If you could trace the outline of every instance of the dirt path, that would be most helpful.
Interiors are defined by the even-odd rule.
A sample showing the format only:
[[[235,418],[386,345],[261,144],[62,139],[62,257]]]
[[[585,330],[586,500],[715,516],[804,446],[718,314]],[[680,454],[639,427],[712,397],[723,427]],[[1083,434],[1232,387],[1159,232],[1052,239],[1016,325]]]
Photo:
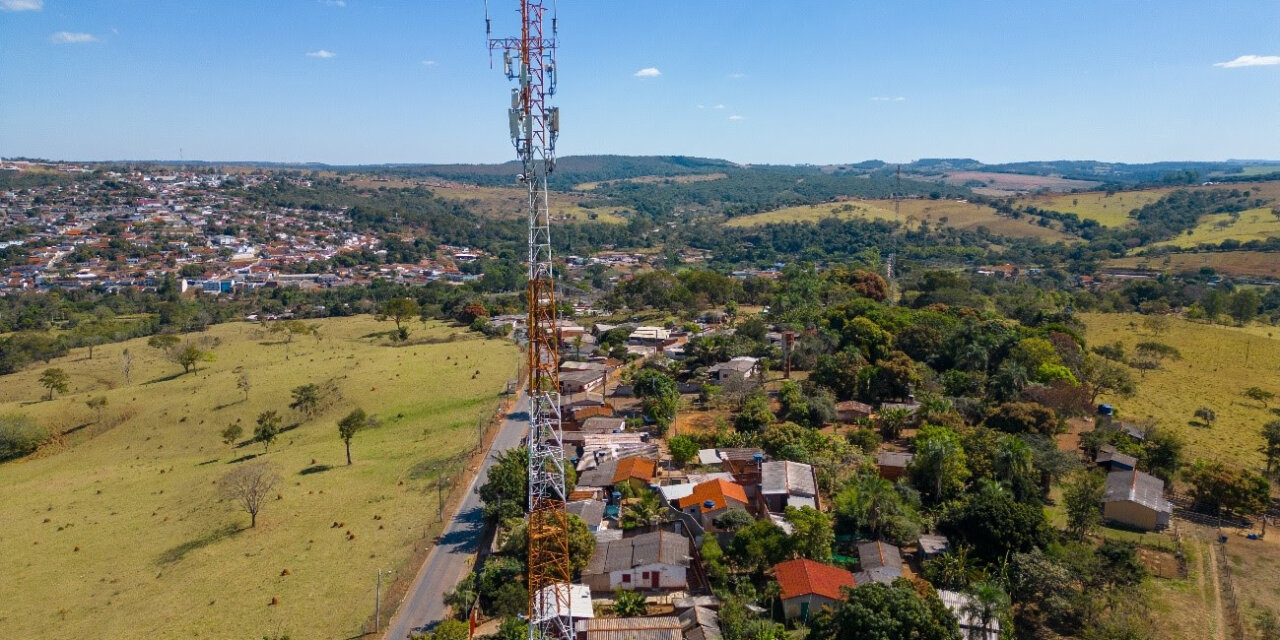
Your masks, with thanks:
[[[1215,621],[1214,630],[1214,637],[1218,640],[1226,640],[1226,627],[1225,613],[1222,600],[1222,594],[1216,547],[1212,542],[1207,545],[1208,551],[1207,557],[1211,579],[1210,587],[1213,592],[1213,612]]]

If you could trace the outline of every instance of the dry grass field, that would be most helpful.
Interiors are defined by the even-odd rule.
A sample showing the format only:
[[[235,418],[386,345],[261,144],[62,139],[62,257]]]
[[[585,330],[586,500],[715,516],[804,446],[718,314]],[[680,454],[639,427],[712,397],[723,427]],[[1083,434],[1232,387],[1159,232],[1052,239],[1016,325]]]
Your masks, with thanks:
[[[1230,239],[1243,242],[1256,239],[1263,240],[1272,237],[1280,237],[1280,216],[1273,214],[1270,206],[1246,210],[1235,214],[1224,213],[1206,215],[1200,218],[1196,227],[1172,239],[1155,245],[1174,246],[1188,248],[1203,244],[1217,244]]]
[[[1083,193],[1030,196],[1018,200],[1017,204],[1021,206],[1030,206],[1065,213],[1074,213],[1083,220],[1087,219],[1094,220],[1103,226],[1112,227],[1123,226],[1129,222],[1129,212],[1155,202],[1174,189],[1168,188],[1135,191],[1122,191],[1109,195],[1105,192],[1087,192]]]
[[[1280,254],[1251,251],[1224,252],[1184,253],[1152,257],[1133,256],[1108,260],[1105,266],[1121,268],[1139,268],[1173,272],[1197,271],[1204,267],[1209,267],[1223,275],[1280,278]]]
[[[90,361],[82,348],[49,364],[70,373],[71,391],[46,402],[37,382],[43,363],[1,379],[0,413],[23,413],[65,435],[29,458],[0,464],[0,634],[12,638],[254,638],[286,633],[295,638],[348,638],[362,633],[371,612],[376,569],[415,572],[404,562],[437,531],[434,468],[476,444],[478,416],[492,413],[517,360],[517,347],[440,324],[414,327],[411,346],[391,347],[381,336],[390,326],[367,317],[319,320],[319,338],[295,338],[286,361],[284,346],[251,323],[220,324],[191,339],[213,341],[216,359],[188,375],[141,340],[99,347]],[[217,496],[217,479],[250,459],[276,465],[282,478],[251,530],[248,516]],[[218,432],[229,424],[241,423],[249,439],[258,413],[272,408],[281,412],[286,429],[267,454],[259,444],[224,445]],[[290,389],[310,382],[337,388],[333,402],[310,420],[289,408]],[[354,436],[354,465],[347,466],[335,422],[357,405],[379,418],[379,425]],[[109,399],[100,425],[84,402],[98,395]],[[119,363],[126,347],[134,356],[132,383],[126,386]],[[246,398],[236,385],[242,372],[251,384]]]
[[[609,184],[625,182],[638,183],[660,183],[668,181],[678,184],[718,180],[728,178],[727,174],[721,173],[712,173],[710,174],[698,174],[671,176],[645,176],[599,182],[586,182],[575,185],[573,190],[582,191],[591,191],[603,184]]]
[[[1039,226],[1033,218],[1014,219],[998,215],[993,209],[985,205],[953,200],[905,199],[900,202],[900,218],[905,225],[912,228],[918,227],[921,222],[967,230],[982,226],[994,233],[1014,237],[1040,238],[1049,241],[1071,241],[1073,237],[1052,228]],[[851,201],[792,207],[731,219],[726,225],[734,227],[748,227],[774,223],[795,222],[811,223],[827,218],[879,220],[895,220],[894,204],[893,200],[851,200]]]
[[[1246,329],[1196,323],[1173,318],[1167,335],[1155,336],[1143,329],[1143,316],[1135,314],[1080,314],[1079,318],[1087,325],[1087,341],[1093,346],[1120,341],[1131,355],[1137,342],[1156,341],[1176,347],[1181,353],[1181,360],[1165,360],[1162,368],[1144,374],[1132,371],[1139,388],[1133,398],[1105,397],[1101,400],[1113,403],[1123,419],[1136,422],[1151,420],[1184,436],[1187,442],[1185,454],[1189,460],[1200,457],[1256,467],[1262,464],[1260,430],[1265,423],[1277,417],[1268,408],[1241,395],[1249,387],[1258,386],[1280,394],[1280,328],[1256,325]],[[1210,428],[1193,419],[1193,413],[1200,407],[1210,407],[1218,417]]]
[[[485,187],[458,184],[444,187],[434,186],[430,190],[440,197],[469,203],[479,214],[497,217],[515,217],[523,215],[527,200],[527,191],[516,187]],[[561,221],[584,222],[592,221],[618,224],[625,223],[625,219],[618,213],[627,209],[617,206],[588,208],[579,205],[587,200],[583,195],[553,191],[550,195],[550,206],[553,220]]]

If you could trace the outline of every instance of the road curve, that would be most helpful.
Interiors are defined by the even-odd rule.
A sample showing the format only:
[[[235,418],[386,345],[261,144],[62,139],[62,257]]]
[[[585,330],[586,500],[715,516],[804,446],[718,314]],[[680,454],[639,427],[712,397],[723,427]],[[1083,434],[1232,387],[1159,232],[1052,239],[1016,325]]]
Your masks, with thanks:
[[[388,640],[404,640],[410,632],[418,632],[432,627],[446,617],[446,608],[442,601],[443,594],[452,589],[471,567],[483,529],[482,512],[478,489],[486,480],[489,468],[494,464],[499,453],[518,446],[528,430],[527,419],[514,420],[509,417],[504,419],[479,472],[475,476],[460,505],[417,574],[411,587],[387,626],[384,638]],[[527,396],[522,392],[515,403],[511,415],[524,417],[527,410]]]

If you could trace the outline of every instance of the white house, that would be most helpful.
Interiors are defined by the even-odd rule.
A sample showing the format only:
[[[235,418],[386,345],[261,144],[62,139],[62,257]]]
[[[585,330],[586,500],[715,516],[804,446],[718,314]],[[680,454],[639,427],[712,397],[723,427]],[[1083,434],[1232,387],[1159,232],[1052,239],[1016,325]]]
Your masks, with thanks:
[[[639,590],[682,590],[688,587],[687,573],[691,560],[691,553],[688,539],[677,533],[659,530],[630,538],[609,541],[598,545],[582,574],[582,581],[595,593],[611,592],[618,589]]]

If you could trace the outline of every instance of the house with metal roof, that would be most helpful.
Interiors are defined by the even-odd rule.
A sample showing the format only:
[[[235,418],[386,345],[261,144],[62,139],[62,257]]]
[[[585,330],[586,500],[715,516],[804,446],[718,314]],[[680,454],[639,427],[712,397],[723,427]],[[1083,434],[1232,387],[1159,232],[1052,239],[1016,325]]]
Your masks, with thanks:
[[[1120,453],[1114,445],[1103,445],[1099,450],[1095,460],[1096,465],[1108,471],[1126,471],[1135,469],[1137,464],[1137,459],[1133,456]]]
[[[965,639],[980,640],[1000,640],[1000,624],[998,619],[992,619],[984,630],[982,626],[980,619],[973,615],[970,605],[973,599],[969,594],[939,589],[937,593],[939,598],[956,619],[962,635]]]
[[[1164,498],[1164,481],[1156,477],[1135,469],[1133,470],[1113,471],[1108,474],[1105,486],[1103,505],[1103,518],[1108,521],[1148,531],[1167,527],[1173,512],[1173,505]]]
[[[880,541],[862,543],[858,545],[859,565],[860,571],[854,575],[856,582],[859,586],[876,582],[884,584],[890,584],[896,579],[902,576],[902,560],[899,548],[891,544]]]
[[[672,616],[654,616],[650,617],[608,618],[591,619],[578,621],[575,628],[577,640],[682,640],[682,624],[679,618]]]
[[[774,565],[774,573],[780,588],[780,597],[786,618],[806,620],[826,607],[830,607],[844,599],[843,588],[853,588],[856,584],[854,575],[847,570],[806,559],[793,559]]]
[[[660,530],[632,537],[597,543],[594,553],[582,573],[582,582],[587,585],[596,593],[611,592],[618,589],[639,590],[682,590],[688,587],[687,571],[691,563],[689,540],[679,533]]]
[[[590,589],[586,585],[557,583],[545,586],[534,598],[534,622],[539,622],[556,617],[572,618],[573,620],[594,618]]]
[[[708,373],[711,379],[717,381],[725,381],[731,379],[752,379],[758,375],[760,367],[758,358],[746,356],[737,356],[726,362],[715,364],[708,369]]]
[[[812,465],[789,461],[772,461],[761,464],[761,483],[758,495],[766,510],[771,512],[782,513],[788,505],[798,508],[805,506],[818,508],[816,478]]]
[[[722,636],[718,614],[716,610],[702,606],[694,606],[679,614],[678,618],[682,626],[683,640],[721,640]]]
[[[914,455],[906,452],[883,451],[878,454],[877,459],[877,465],[880,477],[893,481],[906,474],[908,468],[914,459]]]

